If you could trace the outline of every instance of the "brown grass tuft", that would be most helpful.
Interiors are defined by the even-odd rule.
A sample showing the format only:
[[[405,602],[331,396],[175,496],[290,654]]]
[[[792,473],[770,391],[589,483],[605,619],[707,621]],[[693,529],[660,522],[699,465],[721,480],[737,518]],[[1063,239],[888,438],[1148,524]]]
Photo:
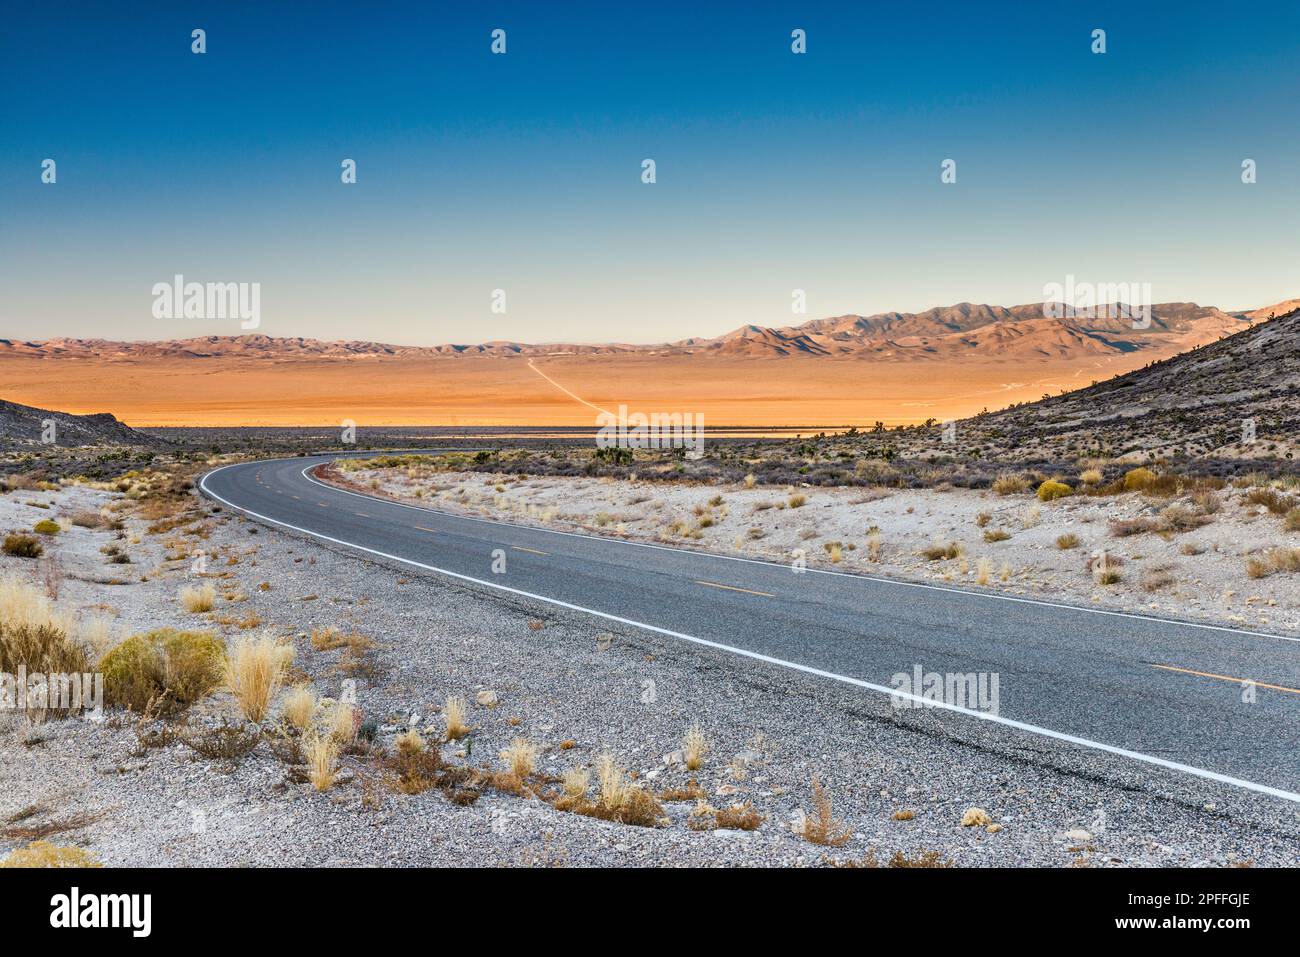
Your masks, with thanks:
[[[247,719],[258,724],[265,718],[272,700],[283,682],[285,672],[293,656],[293,648],[267,631],[254,636],[240,636],[229,652],[226,665],[226,682]]]
[[[832,797],[823,788],[818,778],[814,777],[811,782],[813,809],[813,814],[805,816],[800,834],[809,842],[825,846],[841,846],[850,840],[853,832],[842,822],[833,817]]]

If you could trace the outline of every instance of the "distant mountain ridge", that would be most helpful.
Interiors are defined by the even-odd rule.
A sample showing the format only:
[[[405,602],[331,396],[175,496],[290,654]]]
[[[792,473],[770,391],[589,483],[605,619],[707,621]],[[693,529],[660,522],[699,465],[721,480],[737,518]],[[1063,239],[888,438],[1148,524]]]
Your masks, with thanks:
[[[1116,354],[1147,349],[1170,354],[1210,342],[1244,328],[1247,323],[1294,310],[1300,299],[1246,312],[1226,312],[1216,307],[1180,302],[1153,305],[1150,328],[1135,330],[1129,318],[1102,315],[1047,318],[1043,302],[1010,307],[964,303],[913,313],[888,312],[869,316],[847,315],[811,320],[800,325],[781,327],[747,325],[715,338],[694,338],[654,345],[611,343],[526,343],[506,341],[428,346],[406,346],[368,341],[327,341],[298,337],[277,338],[261,334],[198,337],[154,342],[125,342],[102,339],[55,338],[42,341],[0,340],[0,355],[44,359],[83,358],[126,362],[151,358],[240,359],[368,361],[389,359],[482,356],[714,355],[736,357],[804,356],[855,359],[953,359],[966,355],[1010,359]]]

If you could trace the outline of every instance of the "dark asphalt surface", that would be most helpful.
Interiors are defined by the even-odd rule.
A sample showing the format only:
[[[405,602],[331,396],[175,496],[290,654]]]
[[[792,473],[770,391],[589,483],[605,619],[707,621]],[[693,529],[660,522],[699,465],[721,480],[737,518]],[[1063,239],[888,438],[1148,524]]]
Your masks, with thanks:
[[[1300,693],[1261,686],[1300,689],[1300,640],[1104,613],[1084,608],[999,598],[992,594],[842,574],[794,573],[789,566],[732,560],[700,553],[516,526],[410,507],[319,485],[301,473],[333,457],[325,455],[235,465],[209,473],[201,482],[205,494],[258,517],[341,543],[673,633],[720,644],[847,678],[887,687],[898,672],[997,673],[1000,718],[1282,791],[1300,799]],[[955,713],[942,715],[956,737],[973,717]],[[504,551],[507,573],[493,574],[493,551]],[[1240,680],[1258,682],[1251,703]],[[731,658],[737,671],[746,668],[744,657]]]

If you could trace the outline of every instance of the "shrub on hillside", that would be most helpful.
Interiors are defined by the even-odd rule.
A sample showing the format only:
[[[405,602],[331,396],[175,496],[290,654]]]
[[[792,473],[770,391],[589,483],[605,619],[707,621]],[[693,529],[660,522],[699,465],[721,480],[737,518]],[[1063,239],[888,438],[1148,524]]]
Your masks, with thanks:
[[[1063,497],[1071,495],[1073,490],[1066,484],[1061,482],[1049,479],[1041,483],[1037,490],[1037,496],[1040,501],[1051,501]]]
[[[3,545],[3,551],[9,555],[24,558],[39,558],[43,552],[43,547],[35,536],[23,533],[11,533],[6,536]]]

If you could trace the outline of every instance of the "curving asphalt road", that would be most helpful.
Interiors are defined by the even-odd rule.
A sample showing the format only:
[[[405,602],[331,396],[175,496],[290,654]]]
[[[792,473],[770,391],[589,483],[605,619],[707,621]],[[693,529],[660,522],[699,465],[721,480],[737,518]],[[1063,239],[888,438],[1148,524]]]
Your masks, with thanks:
[[[744,668],[744,657],[757,658],[863,688],[863,694],[890,694],[897,673],[997,674],[997,714],[970,700],[971,708],[944,716],[958,733],[962,722],[990,721],[1061,741],[1300,803],[1300,638],[1158,619],[961,589],[815,570],[796,575],[789,566],[496,522],[391,502],[324,485],[306,473],[334,454],[229,465],[204,475],[200,487],[207,496],[258,519],[369,554],[405,563],[418,572],[456,577],[722,650]],[[495,551],[505,556],[506,573],[493,573]],[[1253,696],[1242,685],[1254,681]]]

